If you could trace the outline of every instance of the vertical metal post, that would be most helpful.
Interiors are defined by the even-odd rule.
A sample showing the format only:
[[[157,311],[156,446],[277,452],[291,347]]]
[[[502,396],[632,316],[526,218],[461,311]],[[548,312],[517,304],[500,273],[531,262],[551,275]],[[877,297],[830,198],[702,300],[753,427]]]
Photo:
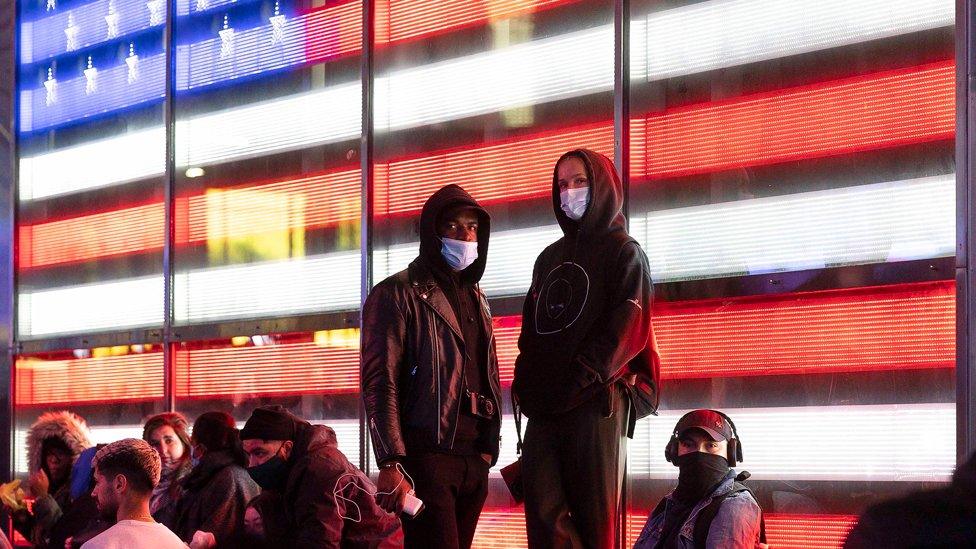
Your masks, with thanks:
[[[15,422],[14,417],[14,364],[16,349],[16,259],[17,255],[16,228],[18,194],[17,189],[17,172],[18,98],[17,89],[19,82],[17,63],[19,56],[17,24],[19,12],[18,2],[0,3],[0,73],[3,77],[0,87],[0,221],[0,299],[0,403],[0,434],[0,471],[10,479],[14,472],[13,455]]]
[[[623,212],[626,218],[629,214],[630,137],[630,0],[615,0],[614,11],[615,44],[614,51],[614,122],[615,156],[614,161],[622,182],[624,194],[624,203]]]
[[[614,161],[623,185],[623,213],[629,227],[629,219],[630,141],[630,0],[614,0],[614,28],[615,32],[614,53]],[[621,489],[616,525],[616,547],[620,549],[626,546],[627,518],[627,509],[629,505],[629,478],[625,461],[624,480]]]
[[[972,167],[976,145],[972,131],[974,120],[974,80],[973,7],[972,0],[956,0],[956,154],[957,214],[956,293],[957,339],[956,374],[957,412],[957,458],[960,463],[976,449],[976,434],[973,429],[976,416],[976,378],[973,374],[973,368],[976,363],[976,348],[973,344],[976,327],[976,309],[972,300],[976,283],[973,268],[976,264],[976,253],[971,244],[976,241],[973,234],[976,224],[972,223],[974,213]]]
[[[373,159],[374,123],[373,111],[374,69],[375,0],[362,0],[362,46],[361,63],[362,109],[360,155],[361,177],[361,218],[360,239],[361,261],[361,288],[360,327],[363,326],[361,310],[372,285],[372,257],[374,177]],[[360,400],[359,440],[360,444],[360,469],[369,474],[369,443],[365,422],[365,410]]]
[[[165,73],[164,121],[166,137],[164,184],[164,236],[163,259],[164,301],[163,332],[164,384],[164,404],[167,411],[175,410],[174,377],[174,353],[172,337],[173,313],[173,260],[175,237],[174,208],[175,200],[175,108],[174,102],[175,80],[175,53],[174,30],[176,11],[176,0],[167,0],[167,14],[164,31]]]

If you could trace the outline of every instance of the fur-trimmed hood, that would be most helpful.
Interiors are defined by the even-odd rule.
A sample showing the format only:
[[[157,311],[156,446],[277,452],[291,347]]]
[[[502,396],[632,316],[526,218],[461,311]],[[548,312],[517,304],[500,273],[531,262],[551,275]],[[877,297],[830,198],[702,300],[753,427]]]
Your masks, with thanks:
[[[59,438],[73,451],[73,462],[82,451],[92,446],[90,432],[85,420],[76,414],[66,411],[48,412],[41,415],[29,429],[26,442],[28,454],[28,470],[32,474],[41,468],[42,460],[42,448],[44,440],[51,438]]]

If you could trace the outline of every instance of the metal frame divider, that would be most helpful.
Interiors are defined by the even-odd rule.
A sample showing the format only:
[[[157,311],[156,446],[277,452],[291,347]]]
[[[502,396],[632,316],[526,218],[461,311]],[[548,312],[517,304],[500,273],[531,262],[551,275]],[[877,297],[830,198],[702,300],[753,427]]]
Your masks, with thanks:
[[[18,98],[19,72],[17,68],[19,49],[17,26],[19,19],[19,2],[3,2],[0,8],[0,28],[9,32],[0,32],[0,74],[9,75],[4,86],[0,86],[0,253],[6,251],[7,256],[0,259],[0,272],[4,275],[0,280],[0,336],[2,348],[0,355],[0,418],[4,418],[0,439],[0,469],[6,478],[12,478],[14,471],[15,378],[14,373],[15,356],[17,352],[17,323],[15,302],[17,278],[16,264],[17,252],[16,226],[18,194],[16,182],[18,175]]]
[[[361,207],[360,244],[361,258],[360,287],[361,295],[359,321],[360,330],[362,327],[362,305],[365,301],[372,286],[373,213],[374,191],[374,127],[373,104],[374,70],[374,44],[376,13],[375,0],[362,0],[361,92],[362,96],[362,111],[360,153],[361,179]],[[360,469],[369,474],[369,459],[370,445],[366,427],[365,409],[360,398],[359,411],[359,423]]]
[[[623,211],[625,222],[629,227],[629,176],[631,159],[630,154],[630,34],[630,0],[614,0],[614,29],[615,33],[614,48],[614,162],[623,187]],[[627,511],[629,504],[629,478],[625,456],[624,462],[623,482],[621,488],[617,525],[616,546],[620,549],[625,548],[627,527]]]
[[[175,411],[173,328],[174,279],[173,275],[175,232],[175,225],[173,217],[175,213],[175,112],[174,96],[175,86],[175,44],[174,40],[176,9],[175,0],[167,0],[167,14],[164,33],[164,51],[166,55],[165,72],[164,122],[166,134],[165,168],[164,181],[164,208],[165,209],[163,259],[164,301],[163,329],[162,335],[164,374],[164,407],[166,411]]]
[[[976,68],[974,62],[976,43],[973,31],[974,0],[956,0],[956,7],[956,181],[956,222],[957,226],[955,275],[956,285],[956,385],[957,460],[961,464],[976,448],[976,377],[973,370],[976,360],[976,304],[972,301],[976,290],[976,233],[976,224],[972,223],[976,210],[976,191],[973,180],[973,161],[976,156],[976,136],[973,131],[976,126]]]

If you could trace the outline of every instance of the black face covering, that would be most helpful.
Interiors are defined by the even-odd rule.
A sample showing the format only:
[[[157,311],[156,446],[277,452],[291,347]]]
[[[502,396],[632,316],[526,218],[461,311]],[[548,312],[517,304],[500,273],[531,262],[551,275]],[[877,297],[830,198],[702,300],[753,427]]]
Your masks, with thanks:
[[[679,480],[678,485],[672,496],[682,502],[689,503],[696,502],[709,495],[724,478],[730,469],[728,462],[724,456],[701,452],[693,452],[676,457],[675,463],[679,468]]]

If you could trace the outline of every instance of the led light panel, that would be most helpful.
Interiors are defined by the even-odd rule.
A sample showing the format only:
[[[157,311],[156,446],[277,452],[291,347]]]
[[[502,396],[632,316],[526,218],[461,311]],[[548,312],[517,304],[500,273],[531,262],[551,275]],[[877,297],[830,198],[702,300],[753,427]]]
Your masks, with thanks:
[[[849,531],[856,524],[857,517],[848,515],[805,515],[766,513],[764,517],[768,541],[771,547],[794,549],[841,549]],[[472,547],[476,549],[486,549],[527,547],[524,508],[489,508],[483,510],[480,516]],[[630,547],[635,543],[651,510],[628,513],[625,546]]]
[[[18,230],[18,270],[24,270],[39,267],[162,249],[165,232],[165,214],[162,202],[33,225],[19,225]]]
[[[655,330],[662,357],[662,376],[672,378],[825,373],[835,372],[955,367],[955,291],[951,282],[898,285],[865,289],[790,294],[759,299],[715,300],[696,302],[658,303],[656,311]]]
[[[853,44],[940,27],[952,26],[955,21],[955,4],[950,0],[863,0],[856,2],[841,0],[809,0],[798,2],[783,2],[779,0],[713,0],[655,12],[638,21],[642,28],[632,34],[638,44],[643,46],[640,58],[645,64],[632,57],[632,76],[652,81]]]
[[[633,121],[633,175],[644,178],[658,178],[853,152],[949,138],[954,135],[954,73],[951,61],[745,97],[714,104],[694,105]],[[359,137],[359,82],[203,115],[177,123],[177,160],[180,167],[207,165]],[[95,187],[133,178],[137,166],[143,174],[162,173],[162,145],[152,150],[130,134],[22,159],[22,196],[30,198]],[[439,163],[446,168],[479,158],[489,162],[492,152],[528,152],[528,158],[546,158],[550,151],[530,137],[525,144],[504,143],[466,154],[462,151],[392,167],[390,176],[410,178],[432,172]],[[435,102],[396,110],[398,114],[385,121],[392,127],[437,121],[439,116],[468,116],[482,107],[472,103],[455,112],[449,103]],[[417,203],[417,195],[381,197],[380,207],[405,208]],[[425,82],[442,89],[435,76],[458,82],[458,78],[438,64]],[[162,131],[143,130],[137,135],[162,140]],[[598,126],[592,126],[588,138],[601,145]],[[97,168],[77,179],[81,162]],[[432,94],[403,88],[403,101],[412,101],[410,93]],[[406,75],[398,73],[387,82],[407,82]],[[151,154],[159,157],[158,161],[135,163]],[[533,186],[521,192],[536,192]]]
[[[490,3],[474,2],[464,0],[389,0],[387,28],[383,29],[380,24],[377,32],[392,42],[416,39],[482,22],[523,15],[548,9],[561,5],[572,3],[578,0],[494,0]]]
[[[361,211],[359,201],[360,176],[358,170],[346,170],[248,188],[212,189],[206,194],[176,199],[177,220],[176,243],[181,245],[243,237],[284,230],[295,231],[338,224],[342,222],[358,222]],[[19,270],[163,249],[164,215],[162,202],[19,227]],[[287,219],[282,219],[280,211],[268,205],[289,204]]]
[[[360,297],[360,254],[357,250],[281,261],[273,261],[177,272],[174,283],[174,314],[178,323],[192,323],[222,319],[260,317],[283,313],[294,314],[353,309],[358,308]]]
[[[330,226],[345,222],[358,222],[361,214],[360,194],[361,178],[359,169],[330,172],[299,179],[276,182],[269,184],[221,190],[212,188],[206,194],[177,199],[177,211],[185,211],[186,215],[178,215],[177,242],[182,244],[227,238],[237,238],[285,229],[296,230]],[[287,219],[283,220],[276,210],[268,206],[283,203],[291,205]],[[180,222],[185,219],[185,226]]]
[[[954,7],[950,0],[898,1],[871,0],[853,7],[839,0],[805,3],[801,10],[791,3],[788,9],[774,0],[717,0],[655,13],[633,22],[632,77],[653,80],[934,28],[952,24]],[[397,71],[389,78],[377,78],[377,112],[393,114],[379,118],[381,128],[397,129],[592,93],[612,87],[612,26],[606,25],[430,65]],[[285,68],[319,62],[359,51],[361,19],[357,2],[348,2],[293,17],[280,15],[253,29],[229,29],[233,33],[177,47],[177,89],[184,90]],[[46,87],[21,92],[32,100],[22,112],[21,131],[31,131],[158,98],[162,93],[161,78],[144,78],[155,83],[143,90],[114,79],[101,83],[102,94],[90,94],[87,86],[61,89],[58,96],[74,107],[66,112],[48,105]],[[390,33],[403,38],[485,18],[483,5],[453,2],[434,5],[391,5]],[[514,0],[492,12],[492,17],[503,17],[550,7],[558,2],[530,6],[523,0]],[[103,69],[128,74],[127,64]],[[688,41],[686,32],[700,32],[706,37]],[[766,34],[752,32],[758,21]],[[749,22],[730,26],[730,18]],[[574,61],[559,66],[553,59]]]
[[[28,64],[118,39],[139,31],[164,25],[166,16],[166,0],[97,0],[66,11],[56,11],[52,14],[20,23],[20,64]]]
[[[740,467],[749,471],[755,480],[788,479],[843,481],[948,481],[955,466],[955,403],[926,403],[920,404],[791,407],[781,408],[723,409],[736,424],[743,443],[745,460]],[[677,478],[677,468],[664,460],[663,452],[677,420],[685,411],[667,410],[638,422],[635,436],[628,446],[628,461],[631,478]]]
[[[947,174],[919,179],[890,182],[644,213],[631,216],[630,232],[641,244],[648,256],[656,281],[671,281],[808,269],[953,256],[955,252],[955,175]]]
[[[657,281],[669,281],[951,256],[955,253],[954,174],[651,212],[632,216],[630,230],[646,250]],[[415,213],[427,196],[444,183],[462,183],[482,204],[548,195],[551,166],[575,135],[586,145],[608,145],[603,127],[558,135],[553,147],[541,147],[542,138],[395,162],[381,167],[377,191],[377,213]],[[187,226],[177,228],[178,243],[192,243],[283,229],[281,218],[265,206],[285,200],[295,205],[285,227],[291,229],[322,227],[359,218],[359,171],[348,170],[254,187],[232,189],[178,200],[177,211],[186,211]],[[26,268],[157,249],[162,247],[162,205],[156,204],[20,227],[20,268]],[[415,245],[402,245],[380,259],[399,258],[388,268],[397,270],[412,259]],[[505,249],[509,241],[498,232],[500,240],[493,244],[489,268],[497,264],[493,252]],[[497,163],[502,157],[516,160]]]
[[[139,59],[135,69],[125,64],[112,67],[87,69],[94,72],[89,75],[58,81],[55,99],[51,99],[50,91],[44,87],[20,91],[20,132],[27,132],[106,113],[148,102],[161,101],[165,94],[165,55],[158,54]]]
[[[246,158],[356,138],[360,135],[361,115],[360,110],[361,96],[359,81],[353,83],[333,86],[320,91],[306,93],[198,116],[176,122],[177,165],[181,167],[202,165]]]
[[[94,403],[104,403],[137,400],[147,400],[163,397],[163,355],[160,351],[151,353],[79,359],[55,360],[44,360],[28,357],[19,357],[16,362],[16,405],[38,405]]]
[[[175,0],[177,13],[178,16],[188,15],[192,13],[200,13],[232,5],[241,5],[248,0]]]
[[[376,131],[390,131],[425,125],[513,108],[595,93],[611,89],[613,81],[613,36],[608,27],[598,27],[428,65],[397,71],[389,76],[377,78],[375,90]]]
[[[18,334],[24,338],[33,338],[52,335],[163,325],[163,276],[145,277],[64,287],[49,290],[21,291],[18,296]]]
[[[272,344],[264,346],[181,350],[175,354],[176,374],[175,390],[178,397],[204,398],[237,395],[258,396],[321,393],[356,393],[359,389],[359,355],[358,338],[349,346],[321,346],[313,342]]]
[[[126,134],[32,156],[21,157],[19,161],[19,197],[21,201],[44,198],[67,193],[98,188],[164,174],[166,143],[164,129],[160,126],[131,132]]]
[[[955,129],[955,72],[953,60],[741,97],[700,105],[692,105],[650,115],[632,124],[634,155],[644,158],[644,177],[660,178],[812,158],[953,138]]]
[[[501,143],[433,153],[414,159],[397,160],[377,168],[374,212],[381,214],[396,214],[410,212],[419,212],[427,198],[444,185],[453,183],[462,186],[482,204],[550,196],[553,165],[563,153],[574,148],[589,148],[613,157],[613,126],[606,123],[589,126],[576,127],[519,138]]]
[[[653,320],[656,338],[662,357],[661,376],[665,379],[733,377],[759,375],[785,375],[936,368],[953,368],[955,364],[955,294],[952,282],[909,284],[863,289],[778,295],[768,297],[656,303]],[[521,327],[521,316],[494,318],[495,336],[502,384],[510,386],[518,353],[517,342]]]

